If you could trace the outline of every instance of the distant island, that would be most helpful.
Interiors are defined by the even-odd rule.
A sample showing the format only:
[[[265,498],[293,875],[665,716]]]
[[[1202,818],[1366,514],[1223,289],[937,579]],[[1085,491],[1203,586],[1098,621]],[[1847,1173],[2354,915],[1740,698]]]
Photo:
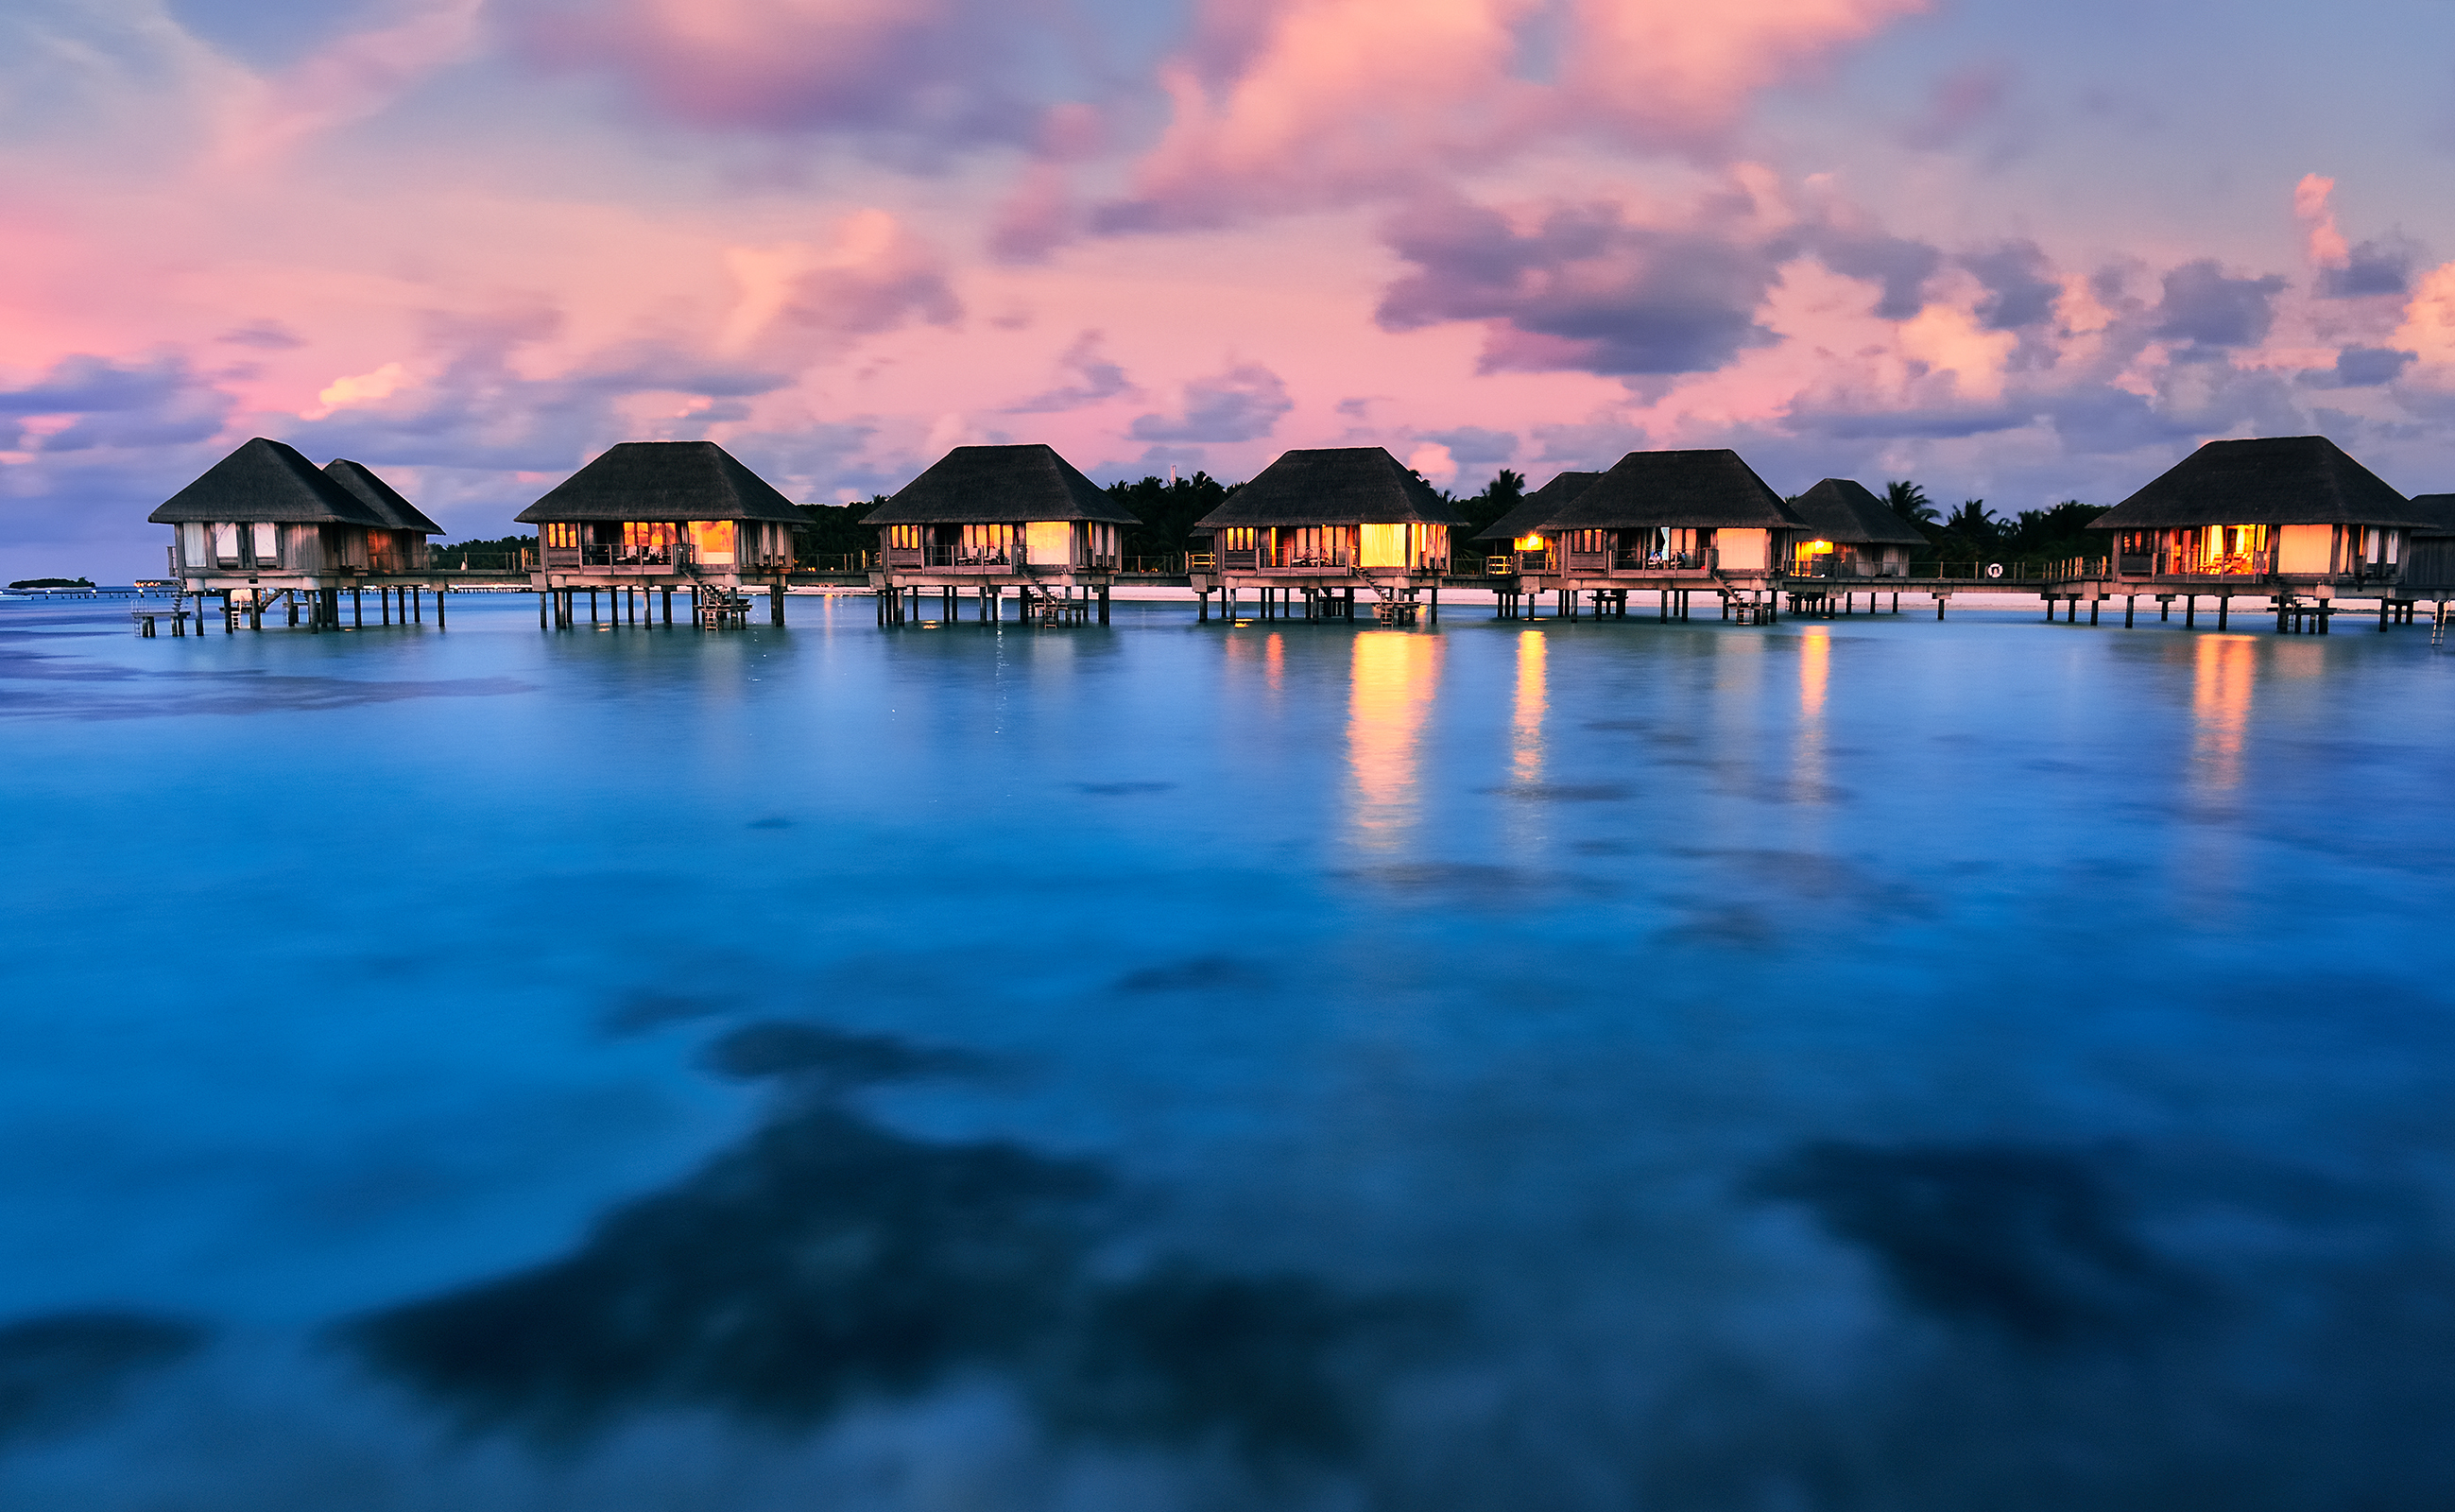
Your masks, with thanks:
[[[93,587],[93,583],[88,579],[39,578],[10,582],[8,585],[10,589]]]

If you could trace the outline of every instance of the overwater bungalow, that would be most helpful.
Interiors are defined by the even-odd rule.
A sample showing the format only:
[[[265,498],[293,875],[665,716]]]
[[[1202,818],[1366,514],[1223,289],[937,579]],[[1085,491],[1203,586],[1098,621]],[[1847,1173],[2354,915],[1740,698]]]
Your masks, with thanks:
[[[1108,622],[1110,587],[1120,567],[1123,536],[1142,521],[1046,444],[965,445],[951,450],[862,521],[879,529],[879,564],[870,581],[880,597],[881,623],[897,623],[918,614],[922,598],[934,590],[946,622],[959,620],[963,595],[974,595],[984,623],[1001,619],[1004,594],[1013,589],[1025,618],[1045,623]]]
[[[318,630],[341,623],[340,593],[350,591],[354,623],[364,622],[364,589],[377,588],[380,618],[388,623],[397,595],[405,620],[418,611],[419,590],[442,585],[429,573],[427,539],[441,529],[362,464],[343,461],[323,472],[288,444],[257,437],[244,443],[151,513],[150,521],[174,526],[170,571],[186,594],[222,598],[227,629],[242,615],[258,630],[267,608],[286,606],[290,623],[297,624],[304,607],[308,627]]]
[[[2441,522],[2435,510],[2405,498],[2323,436],[2213,440],[2099,518],[2090,528],[2112,533],[2107,593],[2130,598],[2184,599],[2187,616],[2200,598],[2217,598],[2221,624],[2233,597],[2271,598],[2280,621],[2309,612],[2323,627],[2337,597],[2377,598],[2384,608],[2411,597],[2402,572],[2408,541]]]
[[[2405,543],[2399,588],[2407,596],[2397,618],[2409,622],[2417,602],[2433,602],[2436,606],[2434,622],[2444,626],[2449,601],[2455,601],[2455,492],[2413,496],[2410,502],[2432,517],[2431,524],[2415,527]]]
[[[1206,619],[1215,591],[1231,622],[1240,592],[1254,591],[1264,617],[1278,617],[1300,600],[1304,618],[1353,619],[1359,590],[1372,596],[1376,619],[1385,623],[1414,623],[1421,595],[1427,591],[1436,620],[1438,582],[1450,568],[1451,526],[1467,522],[1442,497],[1382,447],[1291,450],[1284,454],[1193,526],[1210,541],[1210,551],[1195,556],[1191,579]]]
[[[1529,593],[1553,591],[1572,613],[1579,595],[1589,596],[1596,613],[1624,613],[1630,589],[1655,591],[1665,617],[1687,618],[1691,594],[1701,589],[1718,596],[1723,615],[1758,623],[1774,618],[1776,593],[1790,569],[1796,540],[1813,539],[1809,524],[1731,449],[1632,452],[1539,527],[1552,552],[1543,571],[1524,577]]]
[[[1787,502],[1806,523],[1809,534],[1795,540],[1790,575],[1795,578],[1836,579],[1899,579],[1908,577],[1913,554],[1928,545],[1928,540],[1913,523],[1901,518],[1870,490],[1855,480],[1827,478]]]
[[[660,595],[663,623],[672,623],[675,590],[689,593],[694,621],[705,624],[739,623],[746,618],[750,593],[764,585],[769,595],[771,623],[783,623],[782,591],[793,562],[793,533],[808,521],[785,497],[713,441],[619,442],[515,517],[539,528],[539,562],[531,582],[541,592],[541,623],[550,607],[558,624],[577,623],[578,594],[587,593],[593,622],[600,590],[617,623],[638,623],[643,611],[653,616]]]
[[[1598,472],[1562,472],[1527,496],[1518,504],[1471,539],[1491,543],[1485,564],[1486,576],[1506,576],[1543,571],[1550,560],[1551,541],[1539,532],[1544,524],[1603,475]]]

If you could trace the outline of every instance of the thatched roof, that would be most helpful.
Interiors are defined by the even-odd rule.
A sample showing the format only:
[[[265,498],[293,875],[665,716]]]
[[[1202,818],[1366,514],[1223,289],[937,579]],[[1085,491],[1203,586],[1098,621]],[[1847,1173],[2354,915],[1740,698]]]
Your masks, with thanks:
[[[1046,444],[966,445],[955,448],[860,521],[863,525],[1096,521],[1133,526],[1143,522]]]
[[[774,488],[711,440],[618,443],[515,517],[523,523],[607,521],[661,521],[759,520],[806,524],[809,519]]]
[[[285,443],[257,437],[247,441],[152,512],[148,520],[158,524],[193,521],[333,523],[395,529],[381,514],[314,467],[303,455]]]
[[[2213,440],[2096,520],[2092,529],[2161,528],[2231,524],[2355,523],[2384,525],[2430,525],[2440,517],[2414,504],[2322,436]]]
[[[2429,511],[2434,517],[2434,523],[2416,528],[2415,535],[2437,536],[2455,536],[2455,492],[2412,496],[2409,501],[2415,508]]]
[[[444,529],[419,511],[387,482],[363,464],[352,460],[337,460],[327,464],[324,473],[386,520],[394,529],[432,535],[442,535]]]
[[[1407,523],[1457,524],[1466,522],[1435,491],[1401,464],[1383,447],[1290,450],[1281,456],[1193,527],[1204,533],[1235,526],[1291,526]]]
[[[1518,504],[1471,539],[1502,541],[1512,540],[1540,529],[1558,512],[1603,475],[1596,472],[1562,472],[1525,498]]]
[[[1898,544],[1923,547],[1928,540],[1916,526],[1899,516],[1863,485],[1853,480],[1827,478],[1789,503],[1794,512],[1805,521],[1816,539],[1841,544]]]
[[[1732,449],[1632,452],[1544,525],[1546,531],[1600,528],[1733,528],[1804,529],[1806,523]]]

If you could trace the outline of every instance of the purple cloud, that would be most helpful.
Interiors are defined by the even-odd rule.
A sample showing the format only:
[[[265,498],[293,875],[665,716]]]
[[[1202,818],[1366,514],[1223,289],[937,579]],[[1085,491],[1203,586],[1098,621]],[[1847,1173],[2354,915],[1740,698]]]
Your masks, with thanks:
[[[1924,283],[1943,262],[1941,252],[1922,242],[1879,235],[1848,233],[1821,227],[1807,237],[1820,261],[1836,274],[1880,282],[1883,292],[1873,311],[1881,319],[1903,320],[1916,317],[1924,305]]]
[[[281,322],[270,317],[259,317],[220,335],[216,339],[221,342],[263,350],[294,349],[304,345],[306,341]]]
[[[2019,330],[2050,319],[2062,292],[2060,284],[2047,276],[2051,264],[2034,241],[2008,242],[1989,251],[1962,255],[1957,260],[1988,290],[1976,311],[1982,326],[1991,330]]]
[[[1103,333],[1095,330],[1083,331],[1060,358],[1058,366],[1073,379],[1008,407],[1005,414],[1063,413],[1135,391],[1122,367],[1102,354]]]
[[[2315,387],[2335,388],[2375,387],[2391,383],[2418,358],[2416,353],[2400,349],[2349,345],[2340,350],[2335,366],[2330,373],[2306,375],[2304,381]]]
[[[1228,442],[1257,439],[1268,436],[1281,417],[1293,407],[1281,379],[1267,367],[1244,362],[1212,377],[1190,381],[1185,386],[1182,417],[1172,418],[1147,413],[1134,419],[1128,433],[1134,439],[1158,441]]]
[[[1498,462],[1510,460],[1514,455],[1520,443],[1513,433],[1496,431],[1469,425],[1448,430],[1422,433],[1422,439],[1445,446],[1455,461],[1462,463]]]
[[[824,132],[900,134],[939,146],[1032,142],[1040,134],[1043,111],[1019,92],[1017,59],[1047,51],[1048,28],[1032,26],[1036,13],[984,0],[956,0],[941,6],[734,5],[683,7],[641,0],[579,5],[567,0],[514,0],[506,20],[520,48],[535,64],[553,71],[602,72],[655,114],[705,128],[783,133]]]
[[[2181,339],[2202,348],[2229,348],[2255,344],[2265,338],[2273,320],[2273,297],[2287,286],[2283,276],[2233,277],[2226,276],[2214,258],[2189,262],[2165,274],[2155,336]]]
[[[1765,248],[1705,232],[1668,232],[1627,224],[1613,204],[1556,208],[1532,232],[1521,235],[1491,209],[1451,202],[1419,206],[1391,219],[1384,234],[1392,250],[1416,269],[1388,287],[1374,317],[1384,330],[1404,331],[1453,320],[1483,320],[1487,333],[1482,371],[1583,369],[1612,375],[1674,374],[1717,369],[1741,350],[1775,339],[1754,317],[1775,276],[1779,258]]]
[[[2412,270],[2425,255],[2421,246],[2399,235],[2366,240],[2351,248],[2344,264],[2321,269],[2318,292],[2328,297],[2357,297],[2381,295],[2403,295],[2409,291]]]

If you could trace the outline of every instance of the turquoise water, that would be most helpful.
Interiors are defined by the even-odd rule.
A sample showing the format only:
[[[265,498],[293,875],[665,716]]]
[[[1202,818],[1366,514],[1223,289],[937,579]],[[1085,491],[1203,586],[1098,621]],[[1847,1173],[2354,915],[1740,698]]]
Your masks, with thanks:
[[[531,599],[461,598],[450,626],[135,640],[114,605],[0,605],[9,992],[0,1018],[0,1499],[10,1508],[2392,1507],[2455,1498],[2455,1043],[2442,947],[2455,878],[2455,660],[2420,628],[2302,637],[2053,625],[2007,613],[1780,624],[1498,622],[1455,607],[1436,632],[1193,623],[1189,604],[1121,604],[1111,628],[875,627],[865,601],[792,600],[789,629],[538,632]]]

